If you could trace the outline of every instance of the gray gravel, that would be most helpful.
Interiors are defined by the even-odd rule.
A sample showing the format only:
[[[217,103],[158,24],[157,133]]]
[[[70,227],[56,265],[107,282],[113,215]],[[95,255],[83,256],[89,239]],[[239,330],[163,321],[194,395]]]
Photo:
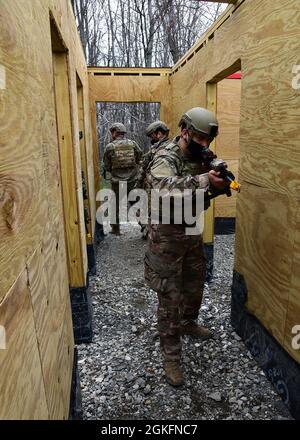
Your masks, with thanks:
[[[79,363],[83,402],[84,418],[101,420],[126,419],[178,419],[236,419],[246,420],[257,419],[283,419],[291,417],[267,379],[230,325],[230,292],[234,254],[234,235],[215,237],[215,274],[213,283],[206,285],[200,321],[214,331],[215,339],[206,341],[198,341],[184,336],[182,363],[186,380],[185,386],[176,389],[166,383],[161,365],[162,361],[157,334],[156,308],[157,304],[156,294],[145,285],[143,275],[143,256],[146,244],[140,237],[139,226],[126,225],[122,227],[123,234],[120,238],[108,234],[97,250],[97,275],[90,279],[94,310],[95,343],[79,346]]]

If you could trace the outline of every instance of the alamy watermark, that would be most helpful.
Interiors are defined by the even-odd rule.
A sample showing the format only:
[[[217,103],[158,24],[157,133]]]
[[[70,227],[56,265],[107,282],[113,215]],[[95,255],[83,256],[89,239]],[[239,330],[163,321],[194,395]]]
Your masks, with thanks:
[[[300,65],[294,65],[292,69],[292,73],[295,75],[293,79],[292,80],[292,86],[294,90],[299,90],[300,88]]]
[[[292,348],[295,350],[300,350],[300,325],[295,325],[292,329],[292,334],[295,335],[292,339]]]
[[[111,189],[102,189],[97,194],[96,200],[101,202],[101,206],[97,210],[96,217],[99,224],[116,224],[118,217],[118,222],[122,223],[133,222],[157,224],[178,224],[185,225],[185,231],[186,235],[195,235],[202,234],[204,227],[204,197],[205,193],[203,189],[185,189],[182,191],[178,189],[169,190],[165,189],[160,190],[152,188],[150,192],[142,189],[134,189],[129,192],[127,192],[127,181],[120,181],[119,186],[118,195]]]
[[[2,348],[2,350],[6,349],[6,334],[5,327],[1,325],[0,326],[0,351]]]

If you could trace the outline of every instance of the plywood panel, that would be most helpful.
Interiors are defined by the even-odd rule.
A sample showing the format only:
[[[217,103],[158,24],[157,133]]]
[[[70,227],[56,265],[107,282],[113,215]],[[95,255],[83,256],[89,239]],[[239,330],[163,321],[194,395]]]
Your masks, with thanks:
[[[1,373],[0,384],[0,394],[1,398],[0,413],[0,419],[46,419],[49,417],[39,353],[39,349],[35,331],[35,327],[31,304],[30,294],[27,284],[27,273],[26,269],[18,278],[0,305],[0,324],[6,328],[6,350],[0,350],[0,369]]]
[[[247,306],[250,312],[254,314],[273,335],[279,343],[283,344],[285,333],[285,323],[290,292],[290,283],[292,272],[294,237],[296,208],[293,200],[268,189],[259,187],[242,181],[243,189],[238,198],[237,209],[236,254],[235,269],[245,277],[249,296]]]
[[[215,217],[236,217],[236,208],[237,198],[240,195],[236,191],[232,191],[232,196],[228,198],[225,194],[219,197],[215,199]],[[237,181],[238,181],[238,176],[239,160],[227,160],[228,168],[234,174]]]
[[[195,104],[205,105],[205,94],[206,82],[219,77],[219,72],[229,74],[228,66],[237,66],[238,60],[242,60],[242,69],[243,73],[241,111],[241,174],[247,181],[282,192],[287,191],[295,195],[299,192],[299,171],[300,155],[297,146],[299,142],[299,132],[296,128],[300,113],[300,94],[291,87],[292,76],[291,71],[300,49],[298,18],[296,13],[298,5],[297,1],[284,1],[264,2],[260,0],[246,0],[221,27],[214,32],[214,37],[210,40],[182,67],[173,76],[173,110],[175,119],[179,118],[181,113]],[[287,158],[286,150],[293,156],[293,162]]]
[[[60,414],[58,418],[68,419],[70,406],[70,394],[72,378],[72,372],[74,352],[72,320],[69,319],[69,304],[65,311],[60,337],[61,342],[59,346],[57,354],[58,370],[58,380],[60,387],[61,400],[64,404],[63,409],[63,416]]]
[[[296,213],[296,222],[294,244],[290,251],[291,251],[293,261],[289,301],[287,311],[287,316],[285,328],[284,348],[290,353],[290,355],[300,363],[300,349],[292,346],[292,340],[296,335],[292,331],[294,327],[300,325],[300,255],[299,251],[300,247],[300,200],[294,200],[294,202]]]
[[[216,140],[216,153],[218,157],[224,159],[228,163],[228,167],[234,174],[237,180],[238,178],[238,173],[240,150],[239,146],[240,116],[241,94],[241,79],[225,79],[217,84],[217,116],[220,128],[219,131],[219,135]],[[215,206],[215,217],[236,217],[236,198],[237,194],[233,191],[230,198],[223,196],[216,199]]]
[[[28,281],[31,298],[37,336],[40,352],[42,368],[45,384],[46,395],[49,411],[50,418],[55,419],[65,417],[65,407],[66,402],[62,400],[61,389],[67,386],[69,382],[62,384],[60,378],[60,373],[58,367],[58,350],[66,350],[65,341],[61,340],[62,329],[66,321],[72,322],[67,280],[62,279],[64,275],[61,270],[61,266],[64,261],[65,253],[62,246],[58,247],[55,239],[41,244],[33,255],[28,264]],[[72,377],[72,369],[66,363],[65,368],[65,376]],[[68,344],[72,349],[74,344],[73,339],[69,339]],[[47,262],[51,269],[51,273],[48,268]],[[67,388],[70,396],[71,389]],[[69,397],[65,396],[68,404]],[[51,236],[49,231],[46,237]],[[50,278],[53,274],[54,278]]]
[[[31,54],[29,49],[34,42],[34,36],[31,31],[37,33],[38,26],[29,15],[27,27],[22,33],[22,24],[23,18],[18,7],[15,2],[9,3],[2,0],[1,5],[0,27],[1,31],[0,56],[2,65],[6,73],[6,81],[5,88],[0,91],[0,189],[0,265],[1,269],[0,286],[0,302],[13,284],[16,278],[24,268],[24,256],[33,252],[37,244],[37,237],[41,236],[43,219],[46,212],[46,200],[39,182],[43,177],[42,134],[42,123],[45,112],[39,96],[42,92],[42,77],[45,67],[43,62],[39,67],[38,60]],[[36,12],[36,19],[43,23],[40,8]],[[47,46],[43,35],[41,35],[40,44]],[[50,132],[51,127],[46,127],[46,133]],[[28,81],[28,87],[23,86]]]
[[[61,338],[65,326],[71,327],[71,315],[62,198],[60,161],[58,145],[54,97],[51,37],[49,12],[59,27],[60,38],[68,50],[70,87],[68,91],[71,106],[70,117],[70,126],[76,129],[77,108],[76,99],[76,70],[81,78],[85,103],[89,103],[86,66],[70,1],[48,0],[41,2],[11,1],[0,0],[0,25],[1,33],[0,48],[1,72],[5,72],[5,84],[1,83],[0,98],[0,319],[8,319],[9,335],[13,342],[9,350],[1,351],[0,401],[6,404],[0,406],[0,418],[67,418],[70,393],[71,367],[74,342],[72,332],[67,332],[67,337]],[[74,150],[74,191],[78,207],[82,202],[78,188],[80,177],[80,164],[79,143],[73,130],[70,141]],[[86,147],[89,157],[93,154],[89,116],[88,111],[85,118],[87,137]],[[79,209],[79,237],[84,232],[83,211]],[[81,264],[84,274],[87,269],[87,259],[81,247]],[[69,354],[68,363],[61,363],[58,353],[65,353],[66,349]],[[93,164],[89,161],[89,180],[93,183]],[[91,209],[95,211],[95,201],[91,195]],[[83,285],[87,282],[82,275]],[[45,387],[42,383],[44,377]]]
[[[107,102],[161,102],[161,97],[164,96],[168,88],[169,82],[169,77],[170,69],[165,69],[165,74],[160,75],[158,71],[155,70],[154,76],[143,76],[139,73],[143,73],[143,69],[136,69],[136,72],[131,72],[135,69],[122,69],[121,76],[111,75],[104,76],[102,75],[97,75],[97,73],[103,73],[103,69],[99,68],[96,70],[90,67],[89,72],[90,98],[94,101]]]
[[[216,140],[216,154],[225,160],[235,160],[239,158],[239,144],[240,118],[241,96],[241,79],[226,79],[218,83],[217,102],[217,116],[219,123],[220,133]]]

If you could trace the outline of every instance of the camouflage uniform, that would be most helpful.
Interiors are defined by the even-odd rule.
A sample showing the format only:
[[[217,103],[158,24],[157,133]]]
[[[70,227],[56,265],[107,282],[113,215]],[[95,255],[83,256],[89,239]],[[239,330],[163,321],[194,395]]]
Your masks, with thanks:
[[[146,174],[149,166],[153,160],[156,153],[165,147],[170,143],[170,141],[167,137],[162,139],[153,145],[151,146],[150,151],[147,152],[143,157],[142,165],[145,173]]]
[[[126,181],[127,183],[127,195],[135,186],[138,175],[138,164],[142,157],[142,151],[135,141],[124,138],[122,139],[117,139],[107,145],[104,152],[103,163],[103,172],[107,171],[111,173],[112,177],[111,181],[112,189],[115,193],[116,197],[116,225],[119,225],[119,182]],[[116,151],[121,149],[123,149],[123,157],[121,157],[120,161],[124,161],[123,165],[119,167],[114,166],[114,162],[116,155]],[[132,158],[130,166],[126,167],[126,161],[131,153],[134,152],[134,157]]]
[[[176,225],[150,224],[148,247],[145,257],[145,278],[150,287],[158,293],[158,325],[161,347],[165,360],[179,361],[181,349],[180,332],[180,325],[197,319],[202,299],[205,274],[205,260],[201,235],[185,235],[185,224]],[[157,153],[152,161],[147,178],[148,183],[152,189],[182,190],[189,189],[195,190],[199,188],[209,190],[208,168],[205,164],[191,163],[183,154],[178,144],[179,136]]]
[[[170,140],[166,137],[152,145],[150,150],[143,156],[140,172],[139,178],[136,185],[137,188],[142,188],[149,192],[150,192],[151,188],[148,183],[146,177],[148,171],[154,158],[156,153],[162,149],[170,143]],[[139,222],[141,229],[142,234],[145,239],[147,238],[149,229],[147,224],[143,224]],[[148,208],[150,212],[150,204]]]

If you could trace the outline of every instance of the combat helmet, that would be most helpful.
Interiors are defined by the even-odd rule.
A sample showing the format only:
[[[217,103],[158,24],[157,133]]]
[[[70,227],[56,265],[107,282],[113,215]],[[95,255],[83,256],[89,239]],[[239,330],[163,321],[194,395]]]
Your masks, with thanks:
[[[110,131],[111,132],[115,130],[116,130],[121,133],[126,133],[127,131],[125,125],[121,123],[116,122],[111,125],[109,129]]]
[[[186,124],[186,128],[194,132],[207,135],[211,138],[215,138],[218,134],[218,128],[219,124],[214,114],[206,109],[200,107],[196,107],[191,109],[184,113],[180,120],[179,125],[180,127],[184,123]]]
[[[146,128],[146,135],[149,137],[153,133],[160,129],[161,129],[165,132],[169,132],[169,128],[168,127],[163,121],[158,120],[153,122]]]

